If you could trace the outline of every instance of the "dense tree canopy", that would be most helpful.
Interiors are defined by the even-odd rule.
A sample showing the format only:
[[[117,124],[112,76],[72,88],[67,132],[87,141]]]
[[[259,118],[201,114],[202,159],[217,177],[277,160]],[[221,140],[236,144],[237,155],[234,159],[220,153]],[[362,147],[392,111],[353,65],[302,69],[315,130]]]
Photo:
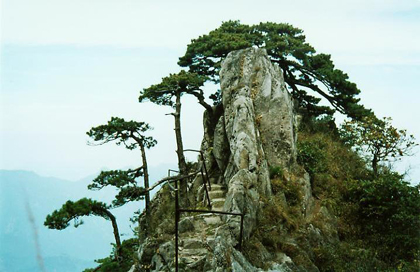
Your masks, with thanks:
[[[317,54],[314,48],[306,42],[302,30],[294,27],[290,24],[274,23],[267,22],[256,25],[245,25],[237,21],[228,21],[206,35],[201,36],[190,43],[184,56],[180,58],[178,64],[184,67],[189,67],[190,71],[207,77],[216,83],[220,80],[218,76],[221,66],[221,62],[230,51],[251,47],[265,48],[272,62],[276,63],[282,69],[285,81],[294,98],[298,101],[300,108],[310,115],[331,114],[336,110],[353,118],[359,118],[371,112],[360,105],[357,96],[360,92],[356,85],[348,80],[348,75],[335,67],[329,54]],[[307,91],[312,91],[323,97],[332,105],[333,109],[318,105],[321,99],[312,95]],[[213,98],[218,97],[213,94]]]

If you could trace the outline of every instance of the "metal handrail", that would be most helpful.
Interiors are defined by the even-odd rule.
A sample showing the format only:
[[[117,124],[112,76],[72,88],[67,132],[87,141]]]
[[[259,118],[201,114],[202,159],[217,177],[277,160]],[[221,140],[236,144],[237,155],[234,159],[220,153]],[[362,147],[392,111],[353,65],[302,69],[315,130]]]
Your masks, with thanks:
[[[184,152],[195,152],[200,153],[202,164],[200,168],[201,175],[203,179],[203,184],[205,189],[207,201],[208,201],[208,206],[211,210],[212,207],[211,202],[209,195],[209,190],[211,190],[211,186],[209,177],[205,163],[203,152],[200,150],[189,149],[185,149]],[[208,187],[207,189],[207,185],[208,183]],[[204,173],[203,171],[204,169]],[[207,179],[207,183],[206,181]]]
[[[243,230],[244,218],[244,213],[237,213],[218,211],[207,210],[181,209],[179,208],[178,191],[177,185],[176,184],[175,195],[175,271],[178,272],[179,254],[179,250],[178,246],[179,242],[179,238],[178,227],[180,215],[183,212],[210,213],[219,214],[232,215],[239,216],[241,217],[240,228],[239,244],[238,248],[240,252],[242,249]],[[177,180],[175,184],[179,183],[178,182]]]
[[[188,152],[195,152],[200,153],[200,156],[203,164],[202,166],[204,169],[204,171],[206,175],[208,185],[210,190],[211,190],[211,184],[209,178],[209,177],[206,166],[203,152],[200,150],[188,149],[183,150],[185,153],[185,151]]]
[[[238,248],[240,252],[242,249],[243,231],[244,217],[245,213],[237,213],[220,211],[193,209],[181,209],[179,206],[179,197],[178,180],[175,180],[175,189],[171,186],[169,188],[175,192],[175,271],[178,272],[178,264],[179,248],[178,250],[179,244],[179,235],[178,226],[181,212],[204,213],[208,213],[230,215],[239,216],[241,217],[240,226],[240,232]],[[206,194],[210,209],[212,208],[208,190],[206,185],[208,184],[210,190],[211,190],[211,186],[208,174],[205,163],[204,158],[203,152],[200,150],[187,149],[183,151],[187,151],[196,152],[200,153],[202,164],[200,171],[203,178],[203,184],[205,188]],[[173,172],[179,173],[179,171],[168,169],[168,176],[170,176],[170,173]],[[207,183],[205,179],[204,176],[207,178]],[[204,169],[205,175],[204,174],[203,171]],[[179,180],[180,182],[183,180]]]
[[[240,228],[240,232],[239,243],[238,248],[240,252],[242,248],[243,224],[244,218],[244,213],[238,213],[219,211],[214,211],[202,210],[184,209],[179,209],[179,212],[189,212],[210,213],[217,214],[230,215],[239,216],[241,217]]]

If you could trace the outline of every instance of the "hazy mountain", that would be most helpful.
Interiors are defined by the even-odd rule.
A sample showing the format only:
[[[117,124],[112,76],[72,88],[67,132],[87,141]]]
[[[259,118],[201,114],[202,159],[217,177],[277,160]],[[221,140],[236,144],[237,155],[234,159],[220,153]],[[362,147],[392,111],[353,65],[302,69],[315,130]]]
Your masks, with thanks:
[[[110,188],[100,191],[87,191],[87,185],[94,176],[75,182],[49,177],[42,177],[32,172],[24,171],[18,171],[0,170],[0,271],[40,271],[37,259],[37,254],[41,255],[47,271],[80,271],[87,267],[93,267],[95,259],[106,257],[110,252],[113,239],[112,228],[110,222],[98,217],[83,218],[84,224],[77,228],[71,226],[61,231],[49,229],[43,226],[46,215],[59,208],[68,200],[76,200],[83,197],[89,197],[110,202],[115,194],[114,190]],[[143,202],[126,205],[113,211],[117,218],[122,236],[122,240],[132,236],[129,219],[138,208],[143,206]],[[152,181],[165,175],[168,166],[152,167],[151,172]]]

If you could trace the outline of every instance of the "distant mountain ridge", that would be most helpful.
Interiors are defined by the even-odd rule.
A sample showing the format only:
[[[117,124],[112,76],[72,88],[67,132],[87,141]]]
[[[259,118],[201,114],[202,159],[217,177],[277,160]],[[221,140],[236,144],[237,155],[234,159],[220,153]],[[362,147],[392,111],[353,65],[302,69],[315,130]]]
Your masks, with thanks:
[[[68,200],[76,200],[83,197],[89,197],[110,203],[115,194],[115,190],[108,188],[98,191],[88,191],[87,186],[95,175],[93,175],[78,181],[72,181],[51,177],[42,177],[31,171],[17,170],[0,170],[0,271],[40,271],[36,259],[36,250],[34,238],[34,231],[29,220],[28,206],[34,218],[41,253],[47,271],[81,271],[86,268],[95,266],[94,260],[108,256],[111,249],[113,238],[111,224],[102,218],[94,217],[82,219],[86,223],[78,228],[70,227],[62,231],[50,230],[43,225],[46,215],[59,208]],[[117,218],[123,240],[133,235],[130,228],[129,219],[136,210],[143,207],[143,202],[138,203],[131,203],[123,207],[113,210]],[[154,167],[151,176],[160,178],[159,173],[165,173],[167,167]]]

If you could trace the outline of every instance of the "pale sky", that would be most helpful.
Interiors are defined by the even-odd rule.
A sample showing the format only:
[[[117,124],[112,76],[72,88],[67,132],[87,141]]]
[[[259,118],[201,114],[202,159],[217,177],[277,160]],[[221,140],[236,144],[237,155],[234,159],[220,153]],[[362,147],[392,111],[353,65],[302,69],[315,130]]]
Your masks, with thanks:
[[[418,81],[420,74],[420,2],[416,0],[292,1],[276,0],[242,1],[190,1],[72,0],[2,0],[1,4],[0,105],[0,169],[16,169],[31,170],[43,175],[75,180],[92,174],[103,168],[113,169],[139,165],[140,155],[112,145],[97,147],[86,146],[88,128],[107,122],[112,116],[149,122],[156,129],[150,134],[157,138],[159,144],[148,152],[149,164],[176,163],[175,144],[172,118],[164,115],[171,109],[137,102],[140,90],[179,70],[176,62],[183,54],[189,41],[216,28],[224,21],[240,19],[242,23],[253,24],[263,21],[286,22],[304,30],[308,41],[320,52],[331,54],[336,66],[346,72],[362,91],[362,103],[375,111],[378,116],[391,116],[396,127],[406,129],[420,140],[420,127],[417,120],[420,116]],[[184,98],[183,127],[184,147],[198,149],[202,135],[202,108],[192,99]],[[410,166],[410,177],[415,184],[420,181],[420,154],[406,159],[397,168],[404,172]]]

